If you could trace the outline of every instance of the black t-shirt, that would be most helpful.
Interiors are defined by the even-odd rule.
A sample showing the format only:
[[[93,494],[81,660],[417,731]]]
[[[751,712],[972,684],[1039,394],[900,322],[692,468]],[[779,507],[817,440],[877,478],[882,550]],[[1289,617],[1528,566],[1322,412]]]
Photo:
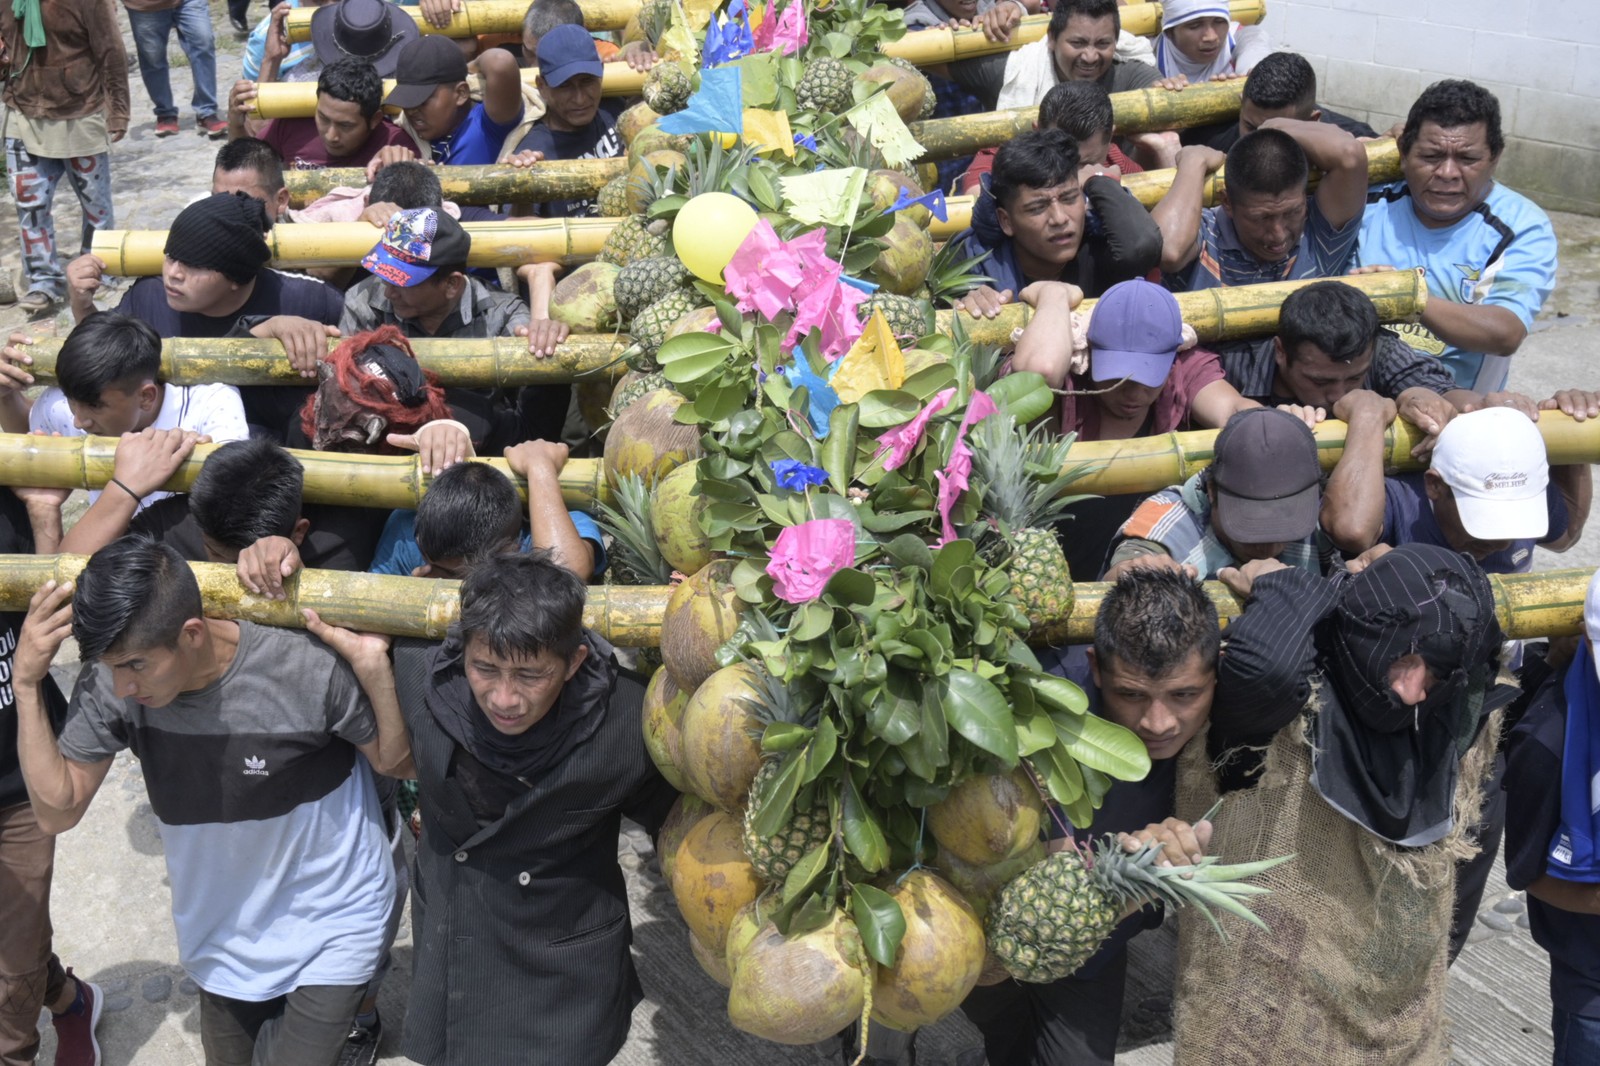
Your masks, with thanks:
[[[386,510],[310,503],[302,508],[302,515],[311,524],[298,550],[306,568],[367,572],[387,514]],[[171,545],[188,561],[207,561],[207,553],[199,528],[188,508],[186,495],[176,495],[164,499],[141,512],[131,523],[130,531],[146,533]]]
[[[588,125],[577,131],[555,131],[543,120],[536,123],[518,145],[518,151],[531,150],[542,152],[546,160],[608,159],[624,155],[624,147],[616,128],[616,115],[602,108]],[[535,214],[542,217],[574,217],[595,215],[597,208],[593,197],[577,200],[558,201],[533,205]]]
[[[259,274],[249,300],[233,315],[214,316],[174,311],[167,303],[161,277],[145,277],[135,282],[124,295],[116,310],[147,322],[162,337],[224,337],[233,333],[241,319],[289,315],[338,326],[343,310],[343,297],[339,290],[314,278],[266,269]],[[240,392],[248,423],[265,429],[281,442],[284,438],[286,424],[312,390],[310,386],[245,386]]]
[[[1560,788],[1567,716],[1564,670],[1559,672],[1541,687],[1507,740],[1505,860],[1507,885],[1521,891],[1544,875],[1550,846],[1560,822]],[[1584,1017],[1600,1019],[1600,916],[1569,912],[1542,902],[1529,894],[1526,900],[1533,939],[1551,955],[1550,988],[1555,1007]]]
[[[27,802],[27,794],[18,759],[18,723],[12,674],[13,657],[26,612],[0,612],[0,809]],[[0,488],[0,554],[32,554],[34,550],[32,531],[24,503],[8,488]],[[46,710],[55,732],[59,732],[66,715],[67,703],[53,679],[47,676],[42,686]]]

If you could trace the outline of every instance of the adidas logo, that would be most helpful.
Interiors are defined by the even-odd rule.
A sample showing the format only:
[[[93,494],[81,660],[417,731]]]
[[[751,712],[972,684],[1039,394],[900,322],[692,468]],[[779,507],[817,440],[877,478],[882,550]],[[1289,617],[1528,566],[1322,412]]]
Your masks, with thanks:
[[[243,773],[248,776],[269,776],[269,772],[266,769],[266,763],[264,759],[258,757],[248,756],[244,758],[245,768]]]

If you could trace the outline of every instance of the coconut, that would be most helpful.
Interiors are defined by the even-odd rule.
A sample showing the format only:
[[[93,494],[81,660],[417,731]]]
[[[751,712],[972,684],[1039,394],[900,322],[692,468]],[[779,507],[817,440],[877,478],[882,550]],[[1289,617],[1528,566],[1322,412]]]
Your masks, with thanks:
[[[888,211],[904,192],[909,200],[924,196],[924,190],[908,176],[898,171],[887,169],[879,169],[871,172],[867,185],[867,191],[872,202],[879,211]],[[930,224],[932,216],[930,209],[924,205],[917,205],[901,208],[898,213],[903,217],[911,218],[920,228],[926,229]]]
[[[1038,792],[1022,768],[1003,774],[975,775],[955,786],[944,800],[926,809],[928,828],[946,850],[971,865],[987,866],[1013,858],[1037,842],[1044,811]]]
[[[715,657],[718,648],[735,634],[744,607],[729,581],[735,564],[728,560],[714,560],[693,574],[675,588],[663,613],[661,627],[661,652],[664,664],[681,690],[692,693],[720,667]]]
[[[716,309],[710,306],[695,309],[677,319],[667,331],[666,340],[690,332],[708,332],[715,323],[720,329],[720,318]]]
[[[898,217],[889,233],[884,239],[887,246],[874,262],[869,272],[885,291],[900,295],[909,295],[919,289],[927,279],[934,253],[934,246],[930,234],[909,217]]]
[[[620,412],[607,434],[603,462],[609,483],[614,487],[628,474],[636,474],[650,486],[675,467],[702,454],[697,427],[674,422],[673,415],[687,400],[674,390],[663,388],[646,393]]]
[[[862,1015],[869,965],[858,929],[844,913],[836,911],[826,924],[810,932],[785,938],[771,922],[764,924],[739,956],[732,977],[727,1010],[734,1027],[770,1041],[790,1045],[808,1045],[830,1038]]]
[[[688,935],[691,953],[704,972],[721,986],[727,989],[731,983],[731,975],[724,958],[705,946],[691,931]]]
[[[740,909],[735,915],[728,929],[724,958],[724,968],[731,975],[737,964],[738,959],[753,940],[767,920],[762,913],[761,898],[759,897]]]
[[[996,864],[981,866],[966,863],[942,846],[938,850],[935,861],[937,869],[963,896],[980,919],[985,917],[994,898],[1005,885],[1045,857],[1046,853],[1044,842],[1036,841],[1017,856]]]
[[[639,102],[624,110],[618,117],[616,129],[624,144],[630,147],[640,131],[653,125],[662,116],[643,102]]]
[[[643,700],[642,721],[645,745],[650,756],[661,775],[679,792],[688,791],[681,767],[681,719],[688,700],[687,695],[680,691],[665,668],[656,671],[649,681]]]
[[[751,699],[763,680],[754,665],[742,662],[717,670],[693,691],[682,713],[680,738],[681,770],[690,791],[727,812],[740,808],[761,765],[760,723],[752,713]]]
[[[983,968],[986,951],[983,929],[978,916],[952,885],[922,868],[908,874],[888,892],[900,907],[907,925],[892,967],[876,967],[872,1001],[872,1017],[893,1028],[908,1032],[933,1023],[955,1010],[974,987]]]
[[[573,381],[573,393],[578,412],[584,423],[589,437],[602,441],[606,425],[613,419],[607,407],[613,390],[610,382],[601,378],[586,377]]]
[[[725,952],[728,929],[736,912],[760,894],[763,883],[745,857],[742,847],[742,831],[739,819],[719,811],[704,817],[690,829],[677,848],[671,881],[673,895],[688,926],[704,947],[719,955]]]
[[[700,524],[700,517],[705,508],[705,497],[694,494],[699,462],[695,460],[679,466],[660,480],[653,489],[650,519],[653,534],[662,555],[675,570],[687,574],[700,570],[711,561],[710,543]]]
[[[645,213],[653,196],[652,184],[657,174],[675,167],[680,175],[686,170],[688,160],[683,152],[671,149],[657,149],[633,160],[628,172],[626,193],[630,211],[637,215]]]
[[[609,332],[618,327],[617,308],[613,293],[616,277],[621,268],[609,263],[595,261],[580,266],[564,277],[556,284],[549,302],[550,318],[566,323],[573,332],[586,333]]]
[[[907,123],[920,119],[928,84],[926,79],[910,70],[888,63],[879,63],[856,77],[856,82],[871,85],[887,85],[890,101],[902,120]]]
[[[663,879],[670,885],[678,847],[691,828],[715,810],[711,805],[691,794],[682,794],[676,800],[664,818],[656,838],[656,850]]]
[[[681,153],[686,152],[695,139],[694,135],[675,135],[667,133],[655,125],[647,125],[638,131],[629,145],[628,157],[631,162],[643,158],[658,150],[673,150]]]

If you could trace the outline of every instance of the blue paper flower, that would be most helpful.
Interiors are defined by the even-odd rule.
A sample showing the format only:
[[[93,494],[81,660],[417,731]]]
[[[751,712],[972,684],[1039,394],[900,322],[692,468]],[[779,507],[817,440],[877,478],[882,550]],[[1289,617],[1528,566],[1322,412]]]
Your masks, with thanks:
[[[803,491],[808,487],[824,485],[828,479],[827,471],[794,459],[784,459],[771,462],[770,465],[780,486],[791,491]]]
[[[796,146],[804,147],[813,152],[818,150],[817,141],[813,135],[804,133],[798,133],[793,135],[793,139]]]
[[[794,352],[794,365],[786,372],[789,381],[793,388],[805,387],[808,393],[809,417],[813,431],[818,439],[826,439],[830,429],[831,412],[840,405],[840,399],[828,381],[813,371],[803,351],[797,348]]]

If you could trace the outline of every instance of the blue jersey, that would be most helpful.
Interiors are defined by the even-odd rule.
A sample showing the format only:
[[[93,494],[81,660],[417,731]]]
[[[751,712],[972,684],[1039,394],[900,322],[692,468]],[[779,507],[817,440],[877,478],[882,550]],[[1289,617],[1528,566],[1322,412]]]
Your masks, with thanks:
[[[427,561],[415,540],[415,510],[395,510],[385,524],[368,573],[408,576]],[[601,529],[589,514],[573,511],[568,514],[580,538],[589,543],[594,551],[594,567],[589,580],[599,580],[608,563]],[[531,535],[524,531],[521,541],[521,551],[526,552],[532,549]]]
[[[521,122],[522,111],[509,123],[501,124],[490,118],[481,102],[476,102],[465,118],[449,135],[431,141],[433,163],[443,165],[483,165],[496,163],[506,139]]]
[[[1424,226],[1417,216],[1404,181],[1372,190],[1362,223],[1357,258],[1359,265],[1389,264],[1399,269],[1425,268],[1429,297],[1465,304],[1505,307],[1529,328],[1554,286],[1557,263],[1557,242],[1549,218],[1534,202],[1500,184],[1494,185],[1484,202],[1450,227],[1434,229]],[[1445,343],[1417,322],[1393,327],[1414,349],[1441,357],[1461,388],[1495,392],[1506,388],[1511,358],[1465,351]]]

